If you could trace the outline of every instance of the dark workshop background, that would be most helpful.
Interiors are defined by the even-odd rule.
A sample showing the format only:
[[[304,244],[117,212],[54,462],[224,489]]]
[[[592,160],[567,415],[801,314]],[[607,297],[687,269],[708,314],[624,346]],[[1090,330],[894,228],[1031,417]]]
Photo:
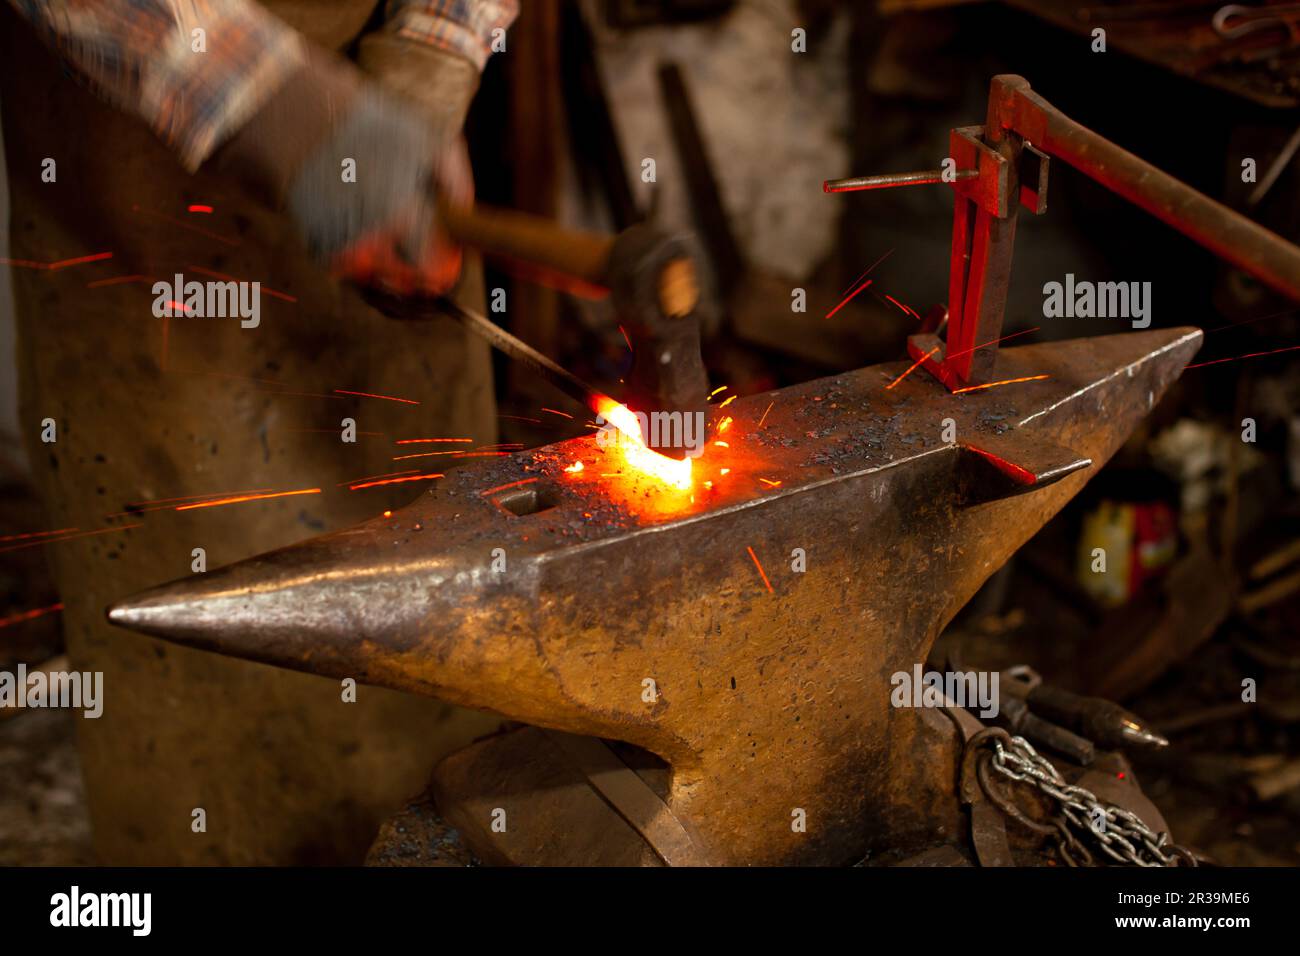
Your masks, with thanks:
[[[945,300],[953,197],[942,185],[829,197],[822,179],[936,167],[946,154],[950,128],[983,123],[990,76],[1017,72],[1066,114],[1186,182],[1300,242],[1300,161],[1288,164],[1265,194],[1249,205],[1240,161],[1255,158],[1261,178],[1300,126],[1300,53],[1285,45],[1259,59],[1221,50],[1208,33],[1214,6],[1192,1],[1138,16],[1086,0],[1013,0],[1003,3],[658,0],[524,4],[505,55],[492,59],[468,126],[480,199],[591,227],[620,228],[646,217],[695,232],[706,263],[706,356],[712,381],[746,394],[899,357],[916,321],[885,297],[923,311]],[[1300,863],[1300,379],[1295,351],[1191,369],[1090,488],[996,575],[944,635],[936,652],[967,667],[1030,665],[1065,687],[1118,699],[1173,740],[1161,758],[1134,757],[1139,778],[1179,840],[1230,866]],[[1042,319],[1042,284],[1066,278],[1151,282],[1154,326],[1196,325],[1210,332],[1197,362],[1264,352],[1300,343],[1300,312],[1164,226],[1057,161],[1053,162],[1047,215],[1021,216],[1004,334],[1040,326],[1023,343],[1124,331],[1120,319]],[[68,712],[32,711],[0,722],[0,864],[89,862],[88,832]],[[627,367],[627,346],[608,312],[489,270],[488,286],[507,289],[511,330],[587,379],[613,386]],[[0,428],[4,434],[2,520],[15,526],[34,503],[17,437],[8,277],[0,271]],[[56,601],[39,548],[0,554],[0,618]],[[0,630],[0,667],[41,663],[61,653],[57,614]],[[1078,564],[1096,539],[1126,551],[1135,569],[1121,593],[1092,592]],[[499,411],[526,419],[557,396],[521,369],[497,363]],[[545,444],[579,432],[506,418],[501,441]],[[874,263],[874,285],[828,320],[847,286]],[[790,30],[807,29],[807,54],[790,54]],[[1241,703],[1242,679],[1258,681],[1259,706]],[[1109,49],[1095,54],[1089,31],[1105,23]],[[808,312],[789,310],[793,287],[808,289]],[[1257,441],[1241,441],[1243,418],[1256,421]],[[641,181],[644,159],[655,160],[656,183]]]

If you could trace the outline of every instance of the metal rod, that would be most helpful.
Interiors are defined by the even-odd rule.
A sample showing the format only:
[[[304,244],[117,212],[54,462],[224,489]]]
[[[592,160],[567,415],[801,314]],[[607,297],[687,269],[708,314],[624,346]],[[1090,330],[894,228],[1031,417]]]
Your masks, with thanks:
[[[495,348],[532,370],[565,393],[596,413],[603,411],[603,402],[613,402],[608,396],[587,384],[549,358],[515,336],[503,329],[481,314],[463,307],[449,298],[443,298],[438,301],[439,309],[451,314]]]
[[[886,174],[824,181],[823,188],[825,193],[832,193],[867,190],[949,182],[954,180],[944,180],[944,170],[926,170],[913,172]],[[955,180],[964,180],[979,176],[978,170],[960,170],[955,173]]]
[[[1216,254],[1292,300],[1300,301],[1300,248],[1242,215],[1213,200],[1074,121],[1026,88],[1016,91],[1027,109],[1016,109],[1014,129],[1040,149],[1060,159],[1186,235]]]

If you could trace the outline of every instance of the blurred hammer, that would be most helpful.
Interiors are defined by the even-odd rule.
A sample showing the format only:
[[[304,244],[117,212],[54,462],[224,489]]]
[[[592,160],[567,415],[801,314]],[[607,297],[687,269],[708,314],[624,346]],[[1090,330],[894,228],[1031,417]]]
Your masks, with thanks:
[[[633,366],[627,379],[624,403],[639,413],[703,414],[709,386],[701,355],[699,323],[695,308],[699,298],[695,264],[683,238],[647,224],[637,224],[614,236],[568,229],[550,220],[517,212],[479,206],[459,209],[441,208],[440,223],[454,240],[492,257],[507,259],[528,279],[587,298],[612,297],[613,308],[633,347]],[[538,353],[526,346],[527,355],[508,345],[508,333],[471,321],[471,325],[500,349],[538,368]],[[682,449],[664,441],[675,429],[662,428],[644,437],[651,446],[680,458]],[[548,378],[556,382],[553,362],[543,363]],[[465,310],[452,310],[464,320]]]

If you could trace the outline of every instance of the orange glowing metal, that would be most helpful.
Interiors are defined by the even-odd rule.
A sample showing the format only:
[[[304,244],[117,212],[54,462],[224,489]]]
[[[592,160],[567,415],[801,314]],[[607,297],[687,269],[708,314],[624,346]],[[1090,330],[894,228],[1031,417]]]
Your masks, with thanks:
[[[965,387],[953,390],[952,394],[959,394],[1006,385],[1026,382],[1043,380],[1050,377],[1046,374],[1039,374],[1041,375],[1030,376]]]
[[[598,401],[599,406],[596,410],[603,420],[617,430],[620,438],[606,446],[616,449],[630,468],[644,475],[654,478],[671,488],[682,490],[690,489],[692,482],[692,460],[688,458],[677,460],[656,452],[645,445],[637,417],[629,408],[606,398]]]
[[[248,495],[195,503],[177,506],[175,510],[180,511],[219,506],[257,500],[263,500],[282,497],[321,493],[321,488],[314,488],[283,492]]]

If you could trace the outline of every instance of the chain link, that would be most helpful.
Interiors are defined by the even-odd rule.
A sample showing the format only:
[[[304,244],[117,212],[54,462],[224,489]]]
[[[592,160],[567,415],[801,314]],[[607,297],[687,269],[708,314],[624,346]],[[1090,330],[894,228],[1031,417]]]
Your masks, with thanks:
[[[1091,863],[1091,855],[1071,831],[1087,834],[1105,854],[1118,863],[1147,867],[1164,867],[1185,864],[1196,865],[1195,858],[1185,848],[1170,843],[1168,832],[1156,834],[1131,811],[1101,800],[1088,790],[1066,782],[1051,763],[1044,758],[1023,737],[991,738],[992,754],[988,759],[993,770],[1011,780],[1033,786],[1056,802],[1062,815],[1054,822],[1060,851],[1070,865]]]

